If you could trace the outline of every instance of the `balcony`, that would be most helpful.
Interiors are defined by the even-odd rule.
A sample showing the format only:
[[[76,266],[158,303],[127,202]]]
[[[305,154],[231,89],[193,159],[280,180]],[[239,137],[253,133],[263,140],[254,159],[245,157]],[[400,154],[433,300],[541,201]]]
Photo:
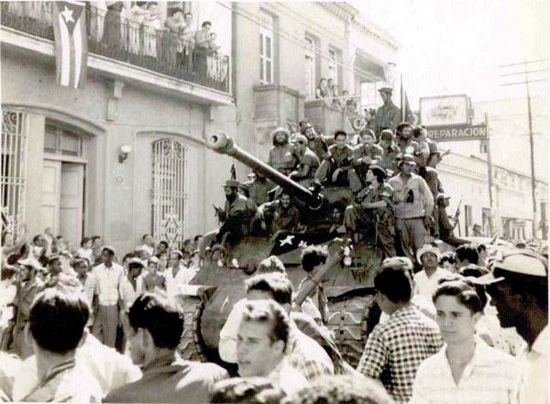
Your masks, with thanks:
[[[231,93],[230,72],[230,60],[228,56],[220,54],[216,51],[199,49],[190,42],[185,42],[179,37],[167,31],[150,29],[135,25],[124,18],[110,18],[105,11],[92,7],[86,7],[86,21],[89,53],[109,58],[173,78],[229,94]],[[54,32],[52,20],[52,2],[19,2],[1,2],[1,25],[34,36],[52,41],[54,40]]]
[[[362,118],[359,114],[347,110],[339,109],[329,105],[326,100],[320,99],[315,99],[313,100],[306,100],[304,103],[304,115],[316,129],[318,133],[322,133],[330,137],[337,130],[344,130],[349,133],[354,132],[349,122],[349,118]]]

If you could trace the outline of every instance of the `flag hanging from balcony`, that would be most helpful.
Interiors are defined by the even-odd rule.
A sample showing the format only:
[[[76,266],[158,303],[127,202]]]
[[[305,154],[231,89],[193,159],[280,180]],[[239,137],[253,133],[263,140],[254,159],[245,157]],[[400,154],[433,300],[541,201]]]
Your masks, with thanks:
[[[53,12],[55,47],[57,79],[57,83],[63,86],[75,88],[83,88],[86,81],[87,55],[87,36],[85,12],[85,3],[76,1],[53,1]]]

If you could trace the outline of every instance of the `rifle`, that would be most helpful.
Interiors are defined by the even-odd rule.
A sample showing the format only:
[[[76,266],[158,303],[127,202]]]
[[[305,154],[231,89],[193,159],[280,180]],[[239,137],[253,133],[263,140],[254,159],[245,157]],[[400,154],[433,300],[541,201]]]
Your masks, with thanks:
[[[462,197],[459,201],[459,205],[458,203],[456,210],[455,211],[455,215],[453,217],[456,219],[458,216],[460,212],[461,202],[462,204]]]

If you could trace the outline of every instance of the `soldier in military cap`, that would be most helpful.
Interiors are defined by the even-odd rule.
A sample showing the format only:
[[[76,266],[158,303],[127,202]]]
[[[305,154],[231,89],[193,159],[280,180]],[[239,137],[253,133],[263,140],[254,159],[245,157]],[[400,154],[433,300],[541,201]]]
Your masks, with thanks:
[[[248,234],[250,223],[257,209],[256,203],[237,192],[240,184],[237,180],[227,180],[223,186],[226,198],[226,202],[223,210],[219,209],[217,210],[221,225],[215,240],[223,245],[227,242],[234,241]]]
[[[403,253],[414,262],[416,251],[422,247],[426,242],[427,230],[430,224],[434,206],[434,198],[429,188],[423,178],[413,172],[416,165],[413,155],[408,154],[404,154],[399,163],[400,173],[388,180],[394,191],[393,198],[395,206],[396,225]]]
[[[358,192],[361,188],[361,182],[353,168],[353,157],[354,153],[352,147],[347,144],[347,134],[343,131],[335,131],[334,138],[337,144],[330,146],[325,156],[323,161],[319,167],[315,174],[314,186],[317,191],[322,187],[322,183],[327,179],[333,183],[337,183],[346,176],[353,193]]]
[[[374,124],[375,132],[377,136],[385,129],[390,129],[394,132],[398,124],[401,120],[401,111],[392,101],[392,88],[388,86],[378,89],[384,105],[378,108],[374,120]]]

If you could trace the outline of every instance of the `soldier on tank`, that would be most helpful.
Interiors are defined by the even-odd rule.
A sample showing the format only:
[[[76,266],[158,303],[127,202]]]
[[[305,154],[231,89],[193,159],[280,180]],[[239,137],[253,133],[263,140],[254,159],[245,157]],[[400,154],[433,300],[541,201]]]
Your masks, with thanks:
[[[257,206],[259,206],[269,201],[269,192],[274,188],[273,184],[269,181],[262,175],[260,173],[254,172],[251,176],[249,173],[249,180],[243,183],[247,188],[249,196],[248,197],[255,202]]]
[[[373,235],[373,244],[382,250],[384,257],[392,257],[396,255],[394,243],[395,229],[395,221],[393,213],[393,188],[385,181],[387,176],[385,169],[378,165],[372,164],[367,171],[366,179],[369,185],[360,191],[356,196],[355,202],[346,208],[344,216],[344,224],[348,232],[352,235],[359,232],[363,234]]]
[[[344,183],[347,180],[352,191],[357,193],[361,188],[361,182],[357,174],[353,169],[353,157],[354,153],[352,147],[347,144],[347,134],[343,131],[336,131],[334,137],[336,144],[331,146],[325,156],[323,161],[315,174],[314,187],[316,191],[320,190],[324,181],[328,179],[328,182],[336,185]]]
[[[320,164],[319,160],[315,153],[307,147],[308,141],[304,135],[297,135],[294,140],[293,147],[294,145],[294,153],[298,160],[298,164],[296,168],[289,176],[292,179],[304,186],[309,187]]]
[[[309,123],[305,123],[301,129],[301,134],[305,136],[308,140],[308,148],[313,151],[321,162],[328,150],[328,146],[322,135],[318,135],[315,130],[313,126]]]
[[[397,163],[397,157],[401,152],[399,148],[395,142],[395,137],[391,130],[387,129],[382,131],[378,145],[382,148],[383,152],[379,165],[387,171],[389,176],[391,176],[390,172],[393,173],[397,172],[398,168]]]
[[[218,230],[207,233],[204,237],[199,257],[204,258],[204,252],[206,247],[211,247],[212,242],[215,241],[225,247],[228,243],[233,244],[241,238],[249,234],[250,226],[252,220],[257,210],[257,206],[254,201],[246,197],[238,192],[240,183],[235,180],[227,180],[223,186],[226,199],[225,205],[223,210],[214,206],[216,213],[221,224]]]
[[[390,87],[384,87],[378,90],[383,101],[384,105],[378,108],[374,120],[375,135],[379,136],[383,129],[390,129],[394,132],[398,124],[401,120],[401,111],[392,101],[392,95],[393,89]]]
[[[300,225],[300,214],[298,209],[292,202],[291,195],[287,192],[283,191],[277,200],[265,203],[259,207],[256,213],[252,227],[254,232],[261,233],[266,232],[270,234],[274,234],[278,232],[293,232],[297,231]]]
[[[295,167],[297,162],[295,157],[292,152],[292,148],[289,142],[290,134],[289,130],[281,127],[279,127],[272,131],[270,136],[271,136],[273,142],[273,146],[269,152],[268,165],[285,175],[290,174]]]
[[[378,164],[382,158],[383,154],[383,150],[379,145],[375,144],[375,134],[369,129],[362,129],[359,134],[359,144],[354,147],[354,162],[355,170],[362,181],[364,179],[371,164]]]

